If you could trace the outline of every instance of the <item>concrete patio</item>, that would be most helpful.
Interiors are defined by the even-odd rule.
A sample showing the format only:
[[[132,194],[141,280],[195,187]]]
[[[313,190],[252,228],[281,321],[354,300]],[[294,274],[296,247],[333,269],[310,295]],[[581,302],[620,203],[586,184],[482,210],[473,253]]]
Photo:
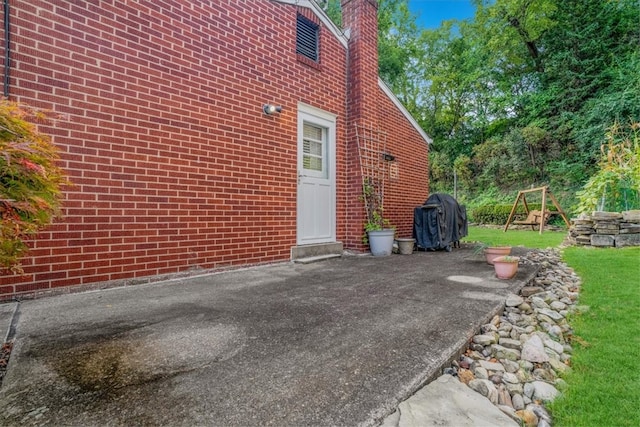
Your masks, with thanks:
[[[347,425],[376,425],[425,384],[440,375],[442,367],[460,352],[477,329],[502,309],[507,294],[515,293],[533,277],[534,267],[523,265],[514,280],[497,280],[491,267],[468,246],[449,252],[422,252],[378,258],[354,255],[307,265],[288,263],[231,271],[152,284],[56,296],[0,305],[0,325],[3,334],[14,318],[15,342],[8,371],[0,392],[0,425],[269,425],[288,426]]]

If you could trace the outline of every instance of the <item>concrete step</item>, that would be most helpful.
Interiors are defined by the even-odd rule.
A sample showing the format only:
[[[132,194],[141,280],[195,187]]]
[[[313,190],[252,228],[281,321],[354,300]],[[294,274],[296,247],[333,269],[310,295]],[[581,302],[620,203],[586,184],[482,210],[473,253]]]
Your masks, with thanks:
[[[318,262],[330,259],[339,258],[343,255],[340,254],[329,254],[325,255],[321,255],[308,257],[300,258],[293,260],[293,262],[301,264],[308,264],[316,262]]]
[[[295,261],[299,259],[306,258],[328,255],[342,255],[343,250],[343,246],[342,242],[329,242],[331,243],[326,243],[295,246],[291,247],[291,259]]]

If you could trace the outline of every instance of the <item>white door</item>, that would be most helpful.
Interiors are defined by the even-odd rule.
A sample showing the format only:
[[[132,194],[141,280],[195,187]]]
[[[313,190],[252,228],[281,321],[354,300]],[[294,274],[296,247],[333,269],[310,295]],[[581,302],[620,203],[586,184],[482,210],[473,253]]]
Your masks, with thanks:
[[[336,242],[335,187],[335,116],[325,112],[306,105],[299,105],[298,124],[298,181],[297,212],[297,245],[318,243]]]

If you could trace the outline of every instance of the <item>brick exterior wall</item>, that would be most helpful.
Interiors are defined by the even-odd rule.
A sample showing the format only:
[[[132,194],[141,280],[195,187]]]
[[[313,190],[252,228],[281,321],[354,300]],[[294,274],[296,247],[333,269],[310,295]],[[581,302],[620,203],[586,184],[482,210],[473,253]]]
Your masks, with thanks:
[[[54,125],[41,127],[61,150],[62,164],[74,184],[65,190],[63,217],[31,242],[32,250],[23,262],[25,276],[0,275],[0,300],[75,285],[107,286],[143,282],[178,274],[217,268],[288,260],[296,242],[297,130],[297,103],[303,102],[337,115],[337,239],[362,250],[362,246],[351,237],[362,234],[362,206],[354,189],[352,147],[347,144],[347,50],[326,27],[321,29],[319,66],[312,66],[298,59],[295,52],[296,13],[321,23],[310,9],[269,1],[104,0],[98,3],[55,0],[11,0],[11,99],[64,115]],[[427,148],[423,139],[378,87],[376,78],[375,92],[379,117],[394,136],[401,180],[391,185],[390,212],[404,235],[413,219],[404,212],[427,198]],[[261,113],[264,102],[283,106],[282,114],[270,116]]]
[[[413,207],[423,204],[428,194],[428,178],[427,147],[424,141],[406,118],[379,87],[378,82],[377,18],[378,3],[376,0],[343,0],[341,4],[343,16],[343,26],[350,30],[349,51],[349,67],[347,148],[348,154],[347,161],[350,172],[348,183],[349,201],[346,242],[348,247],[367,249],[362,244],[363,228],[366,218],[363,203],[358,200],[362,192],[362,178],[358,153],[358,143],[355,125],[380,131],[381,138],[386,138],[387,151],[395,156],[395,166],[398,172],[398,179],[387,179],[385,183],[384,210],[385,216],[396,229],[398,237],[411,237],[413,224]]]
[[[347,166],[350,171],[347,184],[349,204],[346,221],[347,225],[346,245],[361,250],[367,249],[362,245],[363,224],[367,221],[363,203],[358,199],[362,192],[362,177],[359,159],[357,133],[356,126],[363,128],[378,129],[377,107],[379,94],[377,86],[378,72],[377,32],[377,12],[378,6],[376,0],[343,0],[341,4],[343,25],[350,33],[349,46],[349,59],[347,103],[348,126],[346,130],[347,134]]]
[[[397,178],[388,179],[385,185],[385,194],[384,198],[385,214],[396,228],[396,237],[412,237],[413,227],[413,211],[415,207],[420,206],[425,202],[429,194],[427,145],[411,125],[407,119],[396,107],[387,96],[379,96],[378,114],[379,122],[387,135],[387,149],[395,158],[394,162],[397,168]]]

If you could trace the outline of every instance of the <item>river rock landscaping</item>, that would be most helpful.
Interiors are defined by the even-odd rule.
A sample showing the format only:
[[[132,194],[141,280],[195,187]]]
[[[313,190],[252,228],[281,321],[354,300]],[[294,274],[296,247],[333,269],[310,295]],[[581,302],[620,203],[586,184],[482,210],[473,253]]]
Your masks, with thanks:
[[[500,409],[516,421],[528,427],[548,427],[552,425],[551,417],[543,403],[554,400],[567,385],[560,376],[570,370],[572,330],[567,321],[567,315],[573,312],[587,309],[577,305],[581,281],[578,276],[562,262],[558,251],[554,249],[530,251],[521,262],[539,264],[540,269],[532,282],[521,290],[520,295],[511,294],[506,300],[504,312],[481,327],[480,333],[474,336],[467,350],[444,372],[458,377],[460,381],[487,398]]]

